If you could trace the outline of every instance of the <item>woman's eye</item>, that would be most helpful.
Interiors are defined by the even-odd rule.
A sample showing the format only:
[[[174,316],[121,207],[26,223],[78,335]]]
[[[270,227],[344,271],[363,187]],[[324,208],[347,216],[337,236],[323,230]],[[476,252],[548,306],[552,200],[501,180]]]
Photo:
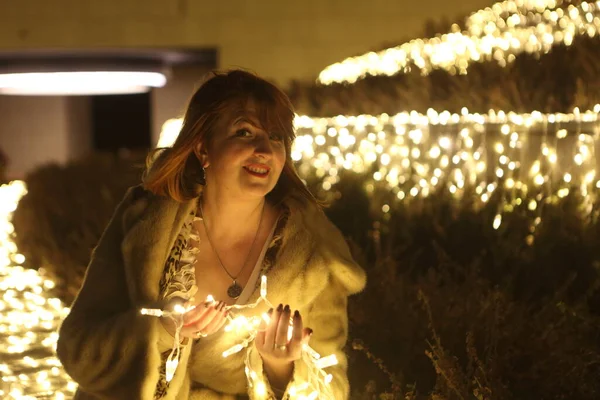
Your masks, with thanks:
[[[236,131],[236,136],[243,137],[247,137],[251,136],[251,132],[249,130],[245,129],[240,129]]]

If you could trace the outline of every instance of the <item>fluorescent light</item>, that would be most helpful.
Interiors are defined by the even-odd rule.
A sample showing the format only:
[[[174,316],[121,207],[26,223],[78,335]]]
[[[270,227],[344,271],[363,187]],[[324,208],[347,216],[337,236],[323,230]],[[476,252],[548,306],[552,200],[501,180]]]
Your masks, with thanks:
[[[148,91],[152,87],[163,87],[166,83],[167,79],[164,74],[157,72],[127,71],[75,71],[71,72],[32,72],[0,74],[0,94],[23,95],[84,95],[140,93]]]

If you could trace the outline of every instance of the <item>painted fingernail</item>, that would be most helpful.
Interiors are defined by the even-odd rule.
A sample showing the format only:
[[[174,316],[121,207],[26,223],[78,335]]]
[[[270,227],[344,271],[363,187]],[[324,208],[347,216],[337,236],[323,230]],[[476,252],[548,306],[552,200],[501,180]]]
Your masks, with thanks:
[[[294,313],[293,317],[295,318],[293,319],[298,319],[300,318],[300,314],[298,310],[295,310]]]
[[[283,305],[281,304],[279,304],[277,308],[278,313],[279,312],[282,312],[283,308]]]
[[[314,331],[310,328],[307,328],[308,333],[309,337],[312,336],[313,332]]]
[[[272,315],[273,311],[273,308],[270,308],[267,312],[267,313],[269,316]]]
[[[289,313],[291,311],[289,305],[286,305],[284,309],[284,312]]]

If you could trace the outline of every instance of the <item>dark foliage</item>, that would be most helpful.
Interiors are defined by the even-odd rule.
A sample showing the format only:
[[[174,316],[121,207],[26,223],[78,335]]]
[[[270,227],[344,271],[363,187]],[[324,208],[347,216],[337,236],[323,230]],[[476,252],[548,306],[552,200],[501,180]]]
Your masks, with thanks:
[[[81,282],[93,248],[99,239],[115,208],[129,186],[139,183],[146,153],[97,154],[64,166],[52,164],[38,168],[26,177],[28,193],[22,198],[13,217],[13,223],[17,232],[15,240],[17,246],[25,256],[29,265],[44,269],[56,284],[57,296],[69,305],[73,301]]]
[[[433,70],[428,76],[422,76],[419,68],[413,67],[410,72],[397,74],[393,76],[368,76],[352,84],[334,84],[326,86],[313,83],[294,81],[289,90],[289,94],[299,113],[314,116],[356,115],[363,114],[378,115],[384,113],[392,115],[399,112],[415,110],[424,113],[430,108],[440,111],[447,110],[458,114],[464,106],[472,112],[487,113],[490,109],[520,112],[571,112],[576,106],[585,111],[600,103],[600,39],[597,35],[592,38],[585,36],[576,36],[571,46],[557,45],[548,54],[536,55],[524,53],[517,55],[515,61],[502,68],[494,59],[471,63],[466,75],[457,75],[442,69]],[[428,32],[435,32],[440,30],[434,26],[426,28]]]
[[[350,299],[351,336],[348,347],[350,362],[349,374],[355,399],[596,399],[600,394],[600,298],[599,291],[600,227],[595,216],[582,213],[580,200],[575,193],[561,201],[543,208],[541,222],[531,234],[532,219],[536,216],[524,206],[505,216],[500,229],[493,229],[492,222],[498,208],[493,198],[487,205],[475,207],[469,200],[459,201],[442,194],[394,205],[388,214],[381,214],[375,198],[364,195],[362,177],[345,175],[338,187],[327,195],[333,200],[326,212],[348,237],[355,256],[368,272],[369,284],[364,292]],[[27,181],[29,192],[19,205],[15,217],[18,245],[33,265],[42,265],[59,283],[61,298],[69,303],[77,289],[90,252],[126,187],[139,181],[139,172],[127,161],[111,157],[101,157],[61,168],[51,166],[35,171]]]

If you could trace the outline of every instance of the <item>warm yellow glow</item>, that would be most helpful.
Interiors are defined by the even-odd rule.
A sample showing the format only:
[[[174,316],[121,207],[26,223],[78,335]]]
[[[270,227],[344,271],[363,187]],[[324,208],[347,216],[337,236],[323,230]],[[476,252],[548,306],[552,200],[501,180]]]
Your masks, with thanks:
[[[260,398],[266,398],[267,394],[267,391],[265,383],[262,381],[258,381],[258,382],[256,385],[256,394],[260,400]]]
[[[157,143],[156,147],[160,148],[163,147],[168,147],[172,146],[178,136],[181,129],[183,120],[181,119],[169,119],[163,124],[158,143]]]
[[[537,202],[536,201],[532,199],[528,204],[528,208],[531,212],[532,211],[536,210],[537,206]]]
[[[12,214],[16,208],[19,200],[26,192],[24,182],[15,181],[0,187],[0,398],[14,400],[43,398],[48,399],[63,399],[73,397],[76,386],[65,373],[55,355],[55,349],[58,336],[57,331],[60,323],[68,312],[59,299],[47,297],[48,290],[55,286],[53,282],[44,277],[43,270],[25,269],[22,265],[26,261],[12,240],[14,229],[11,222]]]
[[[499,213],[495,218],[493,224],[493,228],[497,230],[500,226],[502,221],[502,217]]]
[[[454,23],[452,32],[425,39],[416,39],[393,48],[349,58],[329,66],[320,73],[318,81],[322,84],[343,83],[352,83],[368,75],[394,75],[417,69],[424,76],[436,69],[443,69],[452,74],[467,74],[470,65],[491,60],[504,67],[513,62],[519,54],[525,53],[538,55],[548,53],[554,46],[562,44],[570,46],[576,36],[585,36],[594,37],[600,28],[600,2],[584,2],[566,7],[567,12],[560,8],[557,0],[509,0],[496,3],[490,7],[477,11],[469,16],[463,28]],[[502,133],[508,134],[509,128],[502,127]],[[439,114],[430,113],[432,117],[438,118]]]
[[[377,188],[391,190],[398,201],[408,201],[429,195],[436,190],[447,190],[458,199],[465,195],[466,185],[475,186],[481,202],[487,203],[495,189],[501,185],[512,191],[512,200],[516,206],[531,188],[547,187],[556,193],[562,187],[551,182],[564,177],[564,183],[583,183],[582,193],[588,193],[594,186],[596,160],[593,137],[578,132],[591,132],[597,127],[600,105],[596,105],[593,110],[583,111],[576,109],[571,113],[543,114],[537,111],[526,114],[491,110],[486,114],[471,114],[464,107],[460,115],[430,109],[425,115],[414,111],[388,115],[339,116],[330,118],[313,118],[306,116],[297,116],[295,122],[298,140],[292,145],[300,174],[308,176],[312,174],[322,180],[321,187],[325,190],[332,190],[340,180],[340,172],[345,170],[360,174],[374,170],[370,177],[366,177],[365,188],[368,195],[372,195]],[[521,165],[528,162],[523,157],[531,151],[523,144],[529,143],[530,130],[542,128],[554,133],[557,141],[552,147],[545,143],[538,149],[537,159],[531,160],[529,174],[524,174]],[[488,129],[501,129],[502,134],[493,142],[486,141]],[[572,161],[559,159],[559,154],[574,154]],[[173,120],[163,133],[167,136],[167,132],[178,124]],[[563,139],[576,134],[576,143]],[[389,212],[388,206],[382,205],[382,213]],[[486,147],[492,145],[493,155]]]
[[[264,303],[268,307],[273,307],[267,297],[267,278],[263,275],[261,279],[260,298],[253,303],[241,305],[233,305],[225,307],[229,312],[223,334],[229,336],[228,340],[233,341],[233,345],[222,353],[223,358],[227,358],[248,348],[255,338],[262,326],[271,322],[268,313],[255,313],[249,316],[238,314],[239,311],[255,309]],[[300,396],[304,396],[308,393],[317,393],[319,398],[334,400],[328,385],[332,378],[322,370],[337,364],[337,359],[334,354],[323,358],[306,343],[302,347],[302,359],[307,367],[306,381],[297,380],[292,387],[294,393]],[[266,397],[268,390],[265,382],[260,374],[255,371],[249,361],[249,352],[246,352],[245,363],[245,371],[249,387],[254,389],[256,395],[260,398]],[[150,316],[180,316],[184,308],[175,310],[143,309],[139,310],[142,314]],[[173,377],[177,368],[179,352],[175,352],[173,357],[169,356],[166,366],[166,378],[169,382]],[[288,341],[293,336],[293,321],[290,317],[288,332]],[[179,330],[175,332],[174,349],[179,349],[176,345]],[[206,300],[213,303],[214,299],[210,294]],[[348,131],[340,130],[340,134],[347,135]]]

